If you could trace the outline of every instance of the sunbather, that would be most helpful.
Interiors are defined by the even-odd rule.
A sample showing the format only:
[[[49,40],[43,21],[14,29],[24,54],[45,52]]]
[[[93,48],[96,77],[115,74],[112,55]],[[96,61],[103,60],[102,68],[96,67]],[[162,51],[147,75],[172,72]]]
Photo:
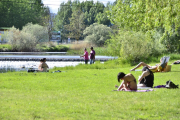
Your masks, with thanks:
[[[146,63],[142,62],[141,62],[134,68],[130,70],[133,71],[134,71],[138,68],[142,66],[145,67],[145,66],[149,68],[153,73],[156,72],[160,72],[164,71],[167,65],[168,60],[169,62],[169,57],[162,57],[160,60],[160,64],[157,64],[154,66],[147,65]]]
[[[43,72],[48,72],[47,68],[48,69],[49,68],[47,64],[46,63],[46,58],[42,58],[44,59],[40,59],[40,63],[38,69],[38,71]]]
[[[153,87],[154,81],[154,75],[152,71],[147,67],[145,67],[147,66],[143,67],[142,71],[142,75],[140,76],[138,80],[139,82],[140,83],[136,86],[141,87]]]
[[[180,60],[178,60],[173,63],[174,64],[180,64]]]
[[[120,79],[123,80],[120,86],[119,87],[117,85],[114,87],[118,87],[118,88],[117,91],[126,90],[137,90],[137,85],[135,77],[130,73],[129,74],[125,74],[122,72],[120,72],[117,76],[118,82],[120,82]]]

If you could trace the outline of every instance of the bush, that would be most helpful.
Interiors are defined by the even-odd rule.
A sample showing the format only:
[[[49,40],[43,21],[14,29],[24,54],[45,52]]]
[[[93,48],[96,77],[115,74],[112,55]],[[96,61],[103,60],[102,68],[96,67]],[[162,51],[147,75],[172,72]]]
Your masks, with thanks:
[[[121,60],[125,60],[130,61],[132,62],[137,61],[144,59],[146,59],[150,56],[157,53],[158,52],[162,54],[162,50],[160,49],[158,49],[160,44],[161,43],[156,43],[157,41],[152,40],[150,36],[147,34],[142,33],[144,32],[138,32],[128,31],[120,30],[118,34],[114,36],[110,37],[112,38],[108,40],[107,41],[106,43],[108,47],[108,51],[114,56],[119,56]],[[152,53],[155,51],[156,51],[156,53]]]
[[[85,41],[87,41],[98,46],[104,46],[105,41],[110,38],[109,36],[111,32],[112,34],[112,30],[111,28],[106,26],[102,24],[99,24],[95,23],[93,24],[88,27],[83,31],[83,35],[87,36],[85,37]]]
[[[12,27],[8,33],[6,33],[6,39],[7,39],[9,44],[11,45],[13,50],[16,51],[22,51],[26,52],[33,51],[37,51],[37,49],[36,45],[39,43],[44,42],[48,40],[48,33],[46,28],[42,26],[36,24],[34,25],[30,23],[27,24],[27,25],[23,27],[22,31],[19,31],[21,30],[14,28],[16,27]]]

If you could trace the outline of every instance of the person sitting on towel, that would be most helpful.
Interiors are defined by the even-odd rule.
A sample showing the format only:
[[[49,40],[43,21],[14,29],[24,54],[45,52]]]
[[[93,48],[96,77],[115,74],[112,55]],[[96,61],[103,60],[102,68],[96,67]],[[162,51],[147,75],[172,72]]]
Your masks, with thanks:
[[[142,75],[140,76],[138,80],[139,82],[140,83],[136,86],[141,87],[153,87],[154,81],[154,75],[152,71],[147,67],[145,67],[147,66],[143,67],[142,71]]]
[[[122,72],[121,72],[119,73],[118,73],[117,77],[119,83],[121,78],[122,81],[123,80],[120,86],[119,87],[117,85],[114,87],[118,87],[118,88],[117,91],[126,90],[137,90],[137,85],[135,77],[130,73],[126,74],[125,74]]]

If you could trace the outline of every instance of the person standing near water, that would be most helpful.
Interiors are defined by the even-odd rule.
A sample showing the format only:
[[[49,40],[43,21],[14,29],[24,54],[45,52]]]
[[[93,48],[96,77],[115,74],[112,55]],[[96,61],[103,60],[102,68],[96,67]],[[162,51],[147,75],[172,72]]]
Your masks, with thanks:
[[[90,58],[90,64],[93,64],[95,61],[95,50],[94,52],[93,47],[91,47]]]
[[[84,57],[85,64],[88,64],[89,59],[87,50],[88,49],[84,48],[84,55],[83,55],[79,57]]]

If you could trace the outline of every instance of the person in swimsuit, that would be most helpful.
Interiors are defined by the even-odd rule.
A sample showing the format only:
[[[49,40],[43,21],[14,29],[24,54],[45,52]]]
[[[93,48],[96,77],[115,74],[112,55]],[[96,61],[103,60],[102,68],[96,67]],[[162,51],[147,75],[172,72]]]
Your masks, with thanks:
[[[139,82],[140,83],[136,86],[141,87],[153,87],[154,81],[154,75],[152,71],[147,67],[145,67],[147,66],[143,67],[142,71],[142,75],[140,76],[138,80]]]
[[[137,66],[130,70],[130,71],[134,71],[138,68],[142,66],[145,67],[145,66],[149,68],[149,71],[150,69],[153,73],[156,72],[161,72],[165,69],[160,70],[162,69],[159,69],[160,64],[156,64],[155,66],[151,66],[143,62],[140,62]],[[161,58],[160,61],[161,64],[163,58]]]
[[[173,63],[174,64],[180,64],[180,60],[178,60]]]
[[[49,67],[46,62],[46,58],[42,58],[44,59],[40,59],[40,63],[38,69],[39,72],[48,72],[48,69]]]
[[[135,77],[130,73],[126,74],[125,74],[122,72],[121,72],[119,73],[118,73],[117,77],[119,83],[121,78],[122,81],[123,80],[120,86],[119,87],[117,86],[114,87],[118,87],[117,91],[126,90],[137,90],[137,85]]]

